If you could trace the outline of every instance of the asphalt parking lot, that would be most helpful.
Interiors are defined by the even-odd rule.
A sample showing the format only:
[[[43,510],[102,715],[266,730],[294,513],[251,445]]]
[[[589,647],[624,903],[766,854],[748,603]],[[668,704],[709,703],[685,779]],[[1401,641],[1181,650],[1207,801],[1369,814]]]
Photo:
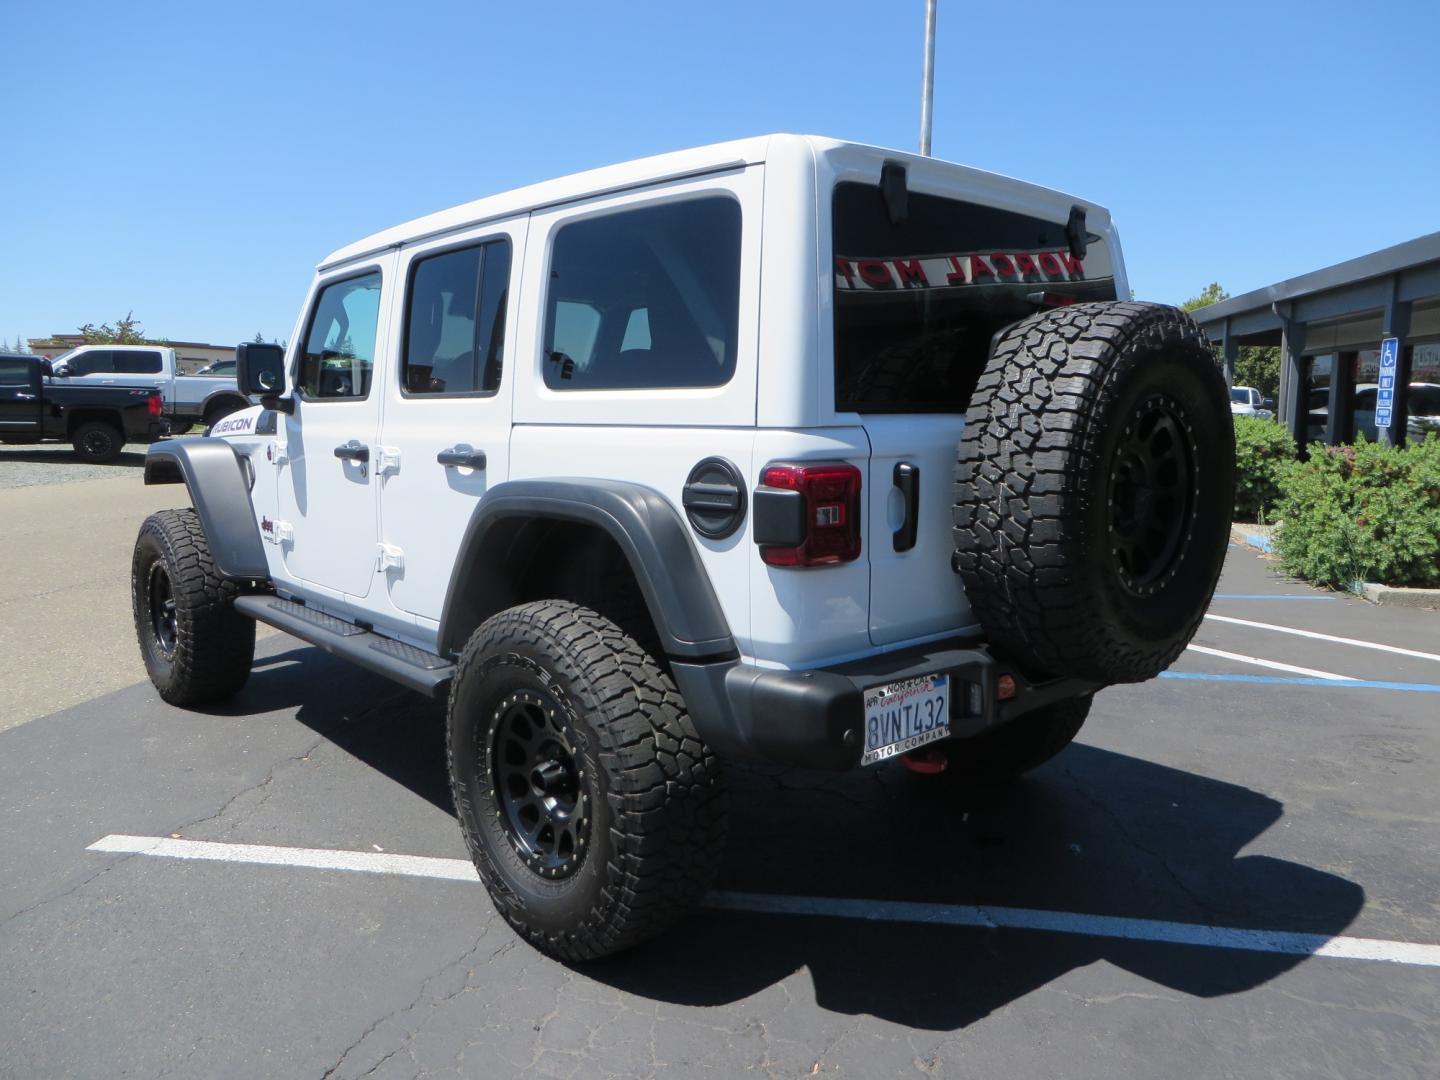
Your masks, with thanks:
[[[264,637],[248,688],[223,709],[183,713],[121,667],[65,708],[24,711],[0,739],[0,1077],[652,1077],[1436,1077],[1440,1064],[1440,614],[1378,608],[1283,581],[1257,553],[1232,547],[1217,598],[1191,652],[1157,681],[1103,691],[1078,742],[1028,779],[997,792],[966,792],[895,765],[845,775],[735,768],[729,857],[712,904],[655,943],[603,963],[566,968],[520,944],[470,877],[448,798],[439,708],[280,634]],[[19,546],[13,601],[44,622],[38,596],[62,570],[38,547]],[[72,641],[66,664],[136,650],[110,613]],[[47,663],[29,631],[6,638],[12,669],[43,685]],[[57,522],[97,495],[93,482],[46,493]],[[95,609],[125,604],[124,582],[110,571],[83,600]],[[112,505],[160,497],[133,478],[103,481]],[[112,545],[129,520],[116,510],[88,543]],[[22,495],[0,491],[7,519]]]

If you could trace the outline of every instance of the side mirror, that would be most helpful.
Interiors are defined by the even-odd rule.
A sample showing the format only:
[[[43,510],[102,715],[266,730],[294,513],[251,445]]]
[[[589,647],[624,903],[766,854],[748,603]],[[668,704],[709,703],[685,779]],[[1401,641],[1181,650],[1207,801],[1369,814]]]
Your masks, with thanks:
[[[1271,397],[1267,397],[1263,399],[1263,406],[1264,408],[1273,410],[1275,406],[1275,400]]]
[[[262,396],[262,403],[267,407],[290,411],[271,402],[282,400],[274,395],[284,387],[284,349],[278,345],[252,342],[239,344],[236,349],[236,378],[239,391],[248,396]],[[289,399],[284,399],[286,404],[290,404]]]
[[[53,377],[55,373],[52,363],[47,359],[41,359],[39,365],[43,376],[48,377]]]

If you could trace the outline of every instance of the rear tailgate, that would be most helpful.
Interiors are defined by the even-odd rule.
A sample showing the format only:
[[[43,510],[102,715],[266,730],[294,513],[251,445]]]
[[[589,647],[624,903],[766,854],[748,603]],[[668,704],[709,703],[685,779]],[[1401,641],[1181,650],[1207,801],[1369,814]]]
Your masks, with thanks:
[[[1036,189],[1009,181],[1024,206],[1004,204],[1004,184],[991,177],[988,191],[966,197],[965,181],[975,173],[957,168],[946,183],[943,163],[914,164],[903,201],[882,197],[876,161],[873,181],[841,180],[832,193],[836,413],[858,413],[872,449],[866,488],[870,574],[869,632],[872,643],[882,645],[972,628],[973,616],[951,564],[951,489],[956,446],[963,428],[965,409],[987,359],[993,334],[1046,306],[1116,297],[1115,272],[1105,238],[1083,223],[1069,228],[1071,200],[1045,191],[1049,204],[1036,213]],[[942,177],[934,195],[919,185],[923,178]],[[1084,252],[1071,244],[1070,231],[1084,238]],[[1017,400],[1014,408],[1036,410],[1037,403]]]

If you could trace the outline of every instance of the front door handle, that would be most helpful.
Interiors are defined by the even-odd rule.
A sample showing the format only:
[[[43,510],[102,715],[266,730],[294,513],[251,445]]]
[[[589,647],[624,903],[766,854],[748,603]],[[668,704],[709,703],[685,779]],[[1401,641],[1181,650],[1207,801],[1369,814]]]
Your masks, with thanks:
[[[918,531],[919,473],[918,466],[908,462],[898,462],[893,469],[893,483],[901,492],[904,508],[904,517],[900,526],[893,534],[893,549],[897,552],[907,551],[915,547]]]
[[[335,458],[364,463],[369,461],[370,453],[369,446],[354,440],[335,448],[334,452]]]
[[[439,452],[436,459],[439,464],[448,468],[453,467],[462,467],[480,470],[486,469],[487,461],[485,451],[456,446]]]

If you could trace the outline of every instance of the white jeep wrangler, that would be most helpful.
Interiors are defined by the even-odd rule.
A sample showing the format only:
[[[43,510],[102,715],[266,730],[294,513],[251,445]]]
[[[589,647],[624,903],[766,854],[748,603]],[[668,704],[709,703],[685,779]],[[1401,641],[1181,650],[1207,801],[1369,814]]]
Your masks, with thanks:
[[[1225,550],[1232,496],[1233,436],[1224,381],[1202,333],[1175,308],[1132,302],[1108,212],[1070,196],[938,160],[819,138],[775,135],[640,160],[493,196],[392,228],[341,249],[321,262],[288,347],[240,346],[239,387],[264,403],[217,424],[210,437],[159,443],[147,455],[146,483],[186,483],[195,509],[159,512],[143,524],[133,559],[134,616],[144,660],[163,699],[183,706],[236,694],[251,669],[257,619],[447,704],[454,805],[481,877],[502,914],[537,947],[571,961],[615,952],[664,929],[705,893],[722,861],[726,815],[724,759],[846,770],[904,755],[917,767],[984,781],[1030,769],[1062,750],[1081,726],[1097,688],[1155,676],[1185,648],[1210,599]]]

